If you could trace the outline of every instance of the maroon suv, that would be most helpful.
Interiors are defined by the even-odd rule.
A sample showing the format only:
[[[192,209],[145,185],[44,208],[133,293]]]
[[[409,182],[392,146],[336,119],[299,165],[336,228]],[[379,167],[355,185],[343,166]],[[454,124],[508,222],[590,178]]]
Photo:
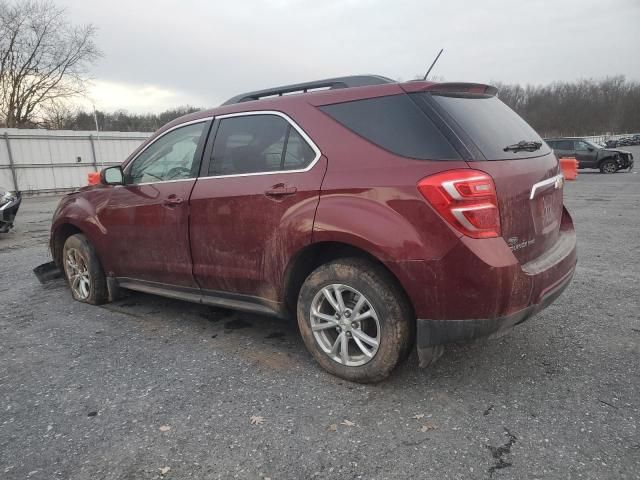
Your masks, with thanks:
[[[439,358],[445,344],[502,334],[550,304],[570,282],[576,265],[576,240],[571,218],[563,204],[563,179],[556,157],[534,130],[495,96],[495,88],[481,84],[414,82],[399,83],[379,76],[352,76],[241,94],[217,108],[184,116],[163,127],[119,166],[103,169],[100,185],[85,187],[64,197],[54,215],[50,245],[54,260],[65,273],[75,299],[92,304],[108,302],[121,287],[205,304],[278,316],[296,314],[302,338],[317,361],[331,373],[350,380],[368,382],[385,378],[416,342],[422,367]]]

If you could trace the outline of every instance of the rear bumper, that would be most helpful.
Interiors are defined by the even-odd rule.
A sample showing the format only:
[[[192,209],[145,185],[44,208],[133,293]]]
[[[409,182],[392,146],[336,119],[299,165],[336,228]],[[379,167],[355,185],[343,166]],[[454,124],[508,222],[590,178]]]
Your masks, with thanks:
[[[415,309],[417,318],[416,342],[419,355],[422,358],[421,352],[439,345],[472,341],[479,338],[495,338],[501,336],[545,308],[558,298],[570,283],[577,265],[577,241],[570,215],[564,210],[560,233],[554,246],[550,248],[541,256],[525,264],[518,263],[513,256],[500,251],[504,243],[479,241],[466,243],[466,248],[454,250],[455,256],[441,268],[431,284],[432,297],[436,300],[431,302],[428,311],[423,305]],[[472,250],[475,245],[483,247]]]
[[[484,319],[448,320],[417,319],[417,337],[416,341],[419,355],[421,350],[444,344],[466,342],[479,338],[497,338],[507,333],[515,326],[527,320],[554,302],[562,293],[570,283],[575,270],[575,266],[568,273],[555,284],[549,287],[540,298],[540,302],[513,313],[501,317]]]

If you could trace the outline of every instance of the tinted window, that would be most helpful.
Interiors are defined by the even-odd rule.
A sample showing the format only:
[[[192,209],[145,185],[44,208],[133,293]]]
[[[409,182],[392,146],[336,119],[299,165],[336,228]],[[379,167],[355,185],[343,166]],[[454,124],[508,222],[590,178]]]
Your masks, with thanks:
[[[395,154],[406,157],[418,159],[460,159],[459,155],[441,132],[414,102],[406,95],[389,96],[355,101],[324,106],[320,109],[346,127],[369,141]]]
[[[555,142],[557,146],[553,147],[560,150],[573,150],[573,141],[569,140],[562,140]]]
[[[221,119],[213,147],[212,160],[209,166],[209,175],[225,175],[305,169],[315,158],[315,152],[296,130],[286,120],[279,116],[267,115],[252,115]]]
[[[454,95],[432,94],[433,100],[450,115],[457,124],[470,138],[488,160],[494,160],[531,157],[547,154],[550,150],[537,133],[517,114],[496,97],[472,95]],[[542,146],[539,150],[532,152],[523,151],[517,152],[502,150],[507,146],[515,144],[523,140],[529,142],[533,141],[542,142]],[[430,95],[422,93],[417,95]]]
[[[178,128],[164,135],[155,141],[134,160],[127,172],[127,183],[132,184],[146,183],[194,178],[197,174],[198,164],[195,153],[206,123],[202,122]]]
[[[303,169],[311,163],[315,157],[315,152],[303,138],[295,128],[290,128],[290,130],[286,150],[283,159],[283,169],[288,170]]]

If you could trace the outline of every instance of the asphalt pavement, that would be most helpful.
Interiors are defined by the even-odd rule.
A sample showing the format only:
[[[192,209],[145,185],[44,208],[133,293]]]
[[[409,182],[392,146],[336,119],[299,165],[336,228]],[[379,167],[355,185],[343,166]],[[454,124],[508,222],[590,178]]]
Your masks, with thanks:
[[[136,293],[107,306],[93,307],[73,301],[62,279],[41,286],[30,270],[47,260],[48,227],[57,198],[25,199],[14,231],[0,238],[0,479],[151,479],[155,478],[344,479],[428,478],[433,479],[635,479],[640,478],[640,291],[640,176],[635,172],[608,175],[581,171],[577,181],[565,185],[565,201],[575,221],[579,244],[579,265],[572,284],[555,304],[502,339],[449,348],[432,369],[418,369],[415,353],[385,383],[364,386],[337,379],[321,370],[306,351],[293,322],[242,314]]]

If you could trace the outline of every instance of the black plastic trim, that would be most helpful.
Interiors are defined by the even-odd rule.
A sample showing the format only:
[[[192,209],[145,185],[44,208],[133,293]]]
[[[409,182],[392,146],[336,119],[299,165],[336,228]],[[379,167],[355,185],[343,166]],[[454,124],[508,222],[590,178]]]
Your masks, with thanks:
[[[255,296],[210,290],[202,290],[197,288],[171,285],[162,283],[123,277],[115,278],[118,287],[191,302],[243,311],[265,315],[282,317],[286,316],[283,304]]]
[[[426,113],[433,112],[432,115],[437,115],[442,125],[442,130],[456,148],[466,152],[465,160],[469,161],[478,160],[487,160],[481,151],[473,141],[447,111],[431,98],[431,92],[410,93],[409,95]]]
[[[357,75],[353,76],[339,77],[276,87],[244,93],[233,97],[222,104],[222,106],[250,101],[259,100],[264,97],[281,96],[288,93],[292,93],[296,92],[305,93],[309,90],[324,88],[332,89],[349,88],[394,83],[395,81],[386,77],[375,75]]]

